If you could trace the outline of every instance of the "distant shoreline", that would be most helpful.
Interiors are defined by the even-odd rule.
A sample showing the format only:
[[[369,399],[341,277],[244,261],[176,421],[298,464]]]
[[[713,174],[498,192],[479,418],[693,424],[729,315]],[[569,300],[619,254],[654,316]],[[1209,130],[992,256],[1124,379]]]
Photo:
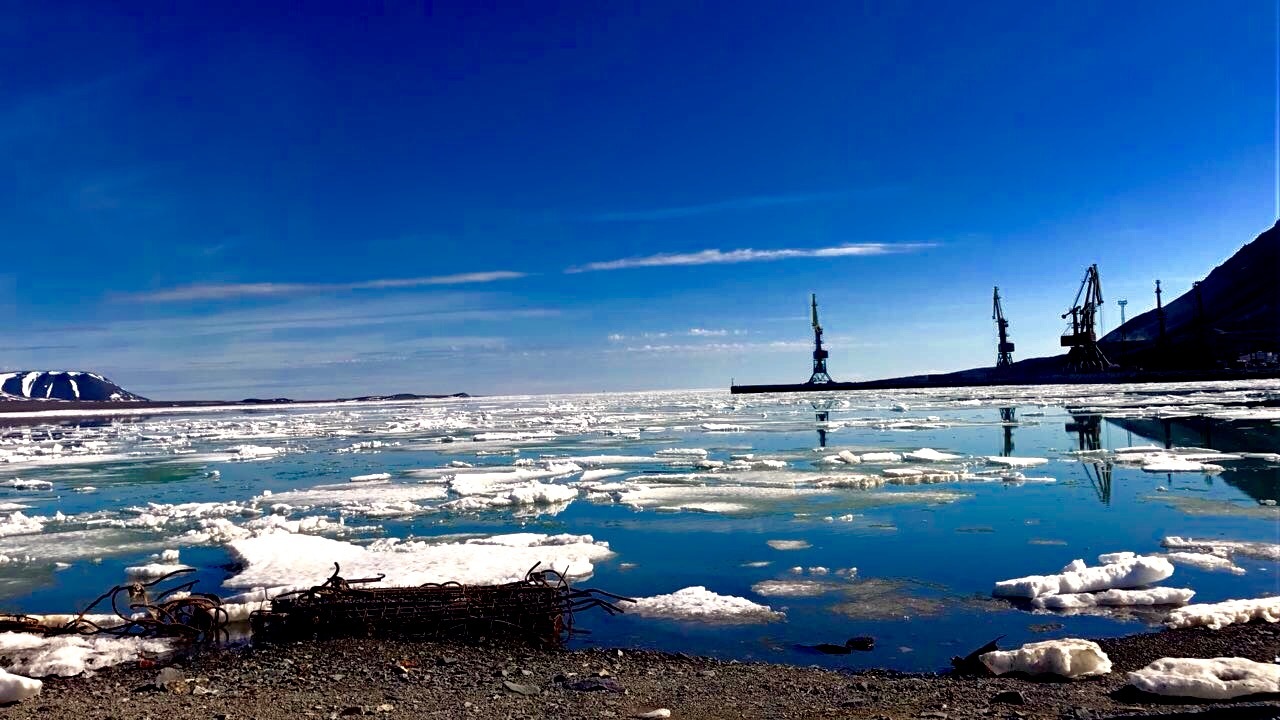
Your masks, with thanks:
[[[409,394],[380,395],[324,400],[295,400],[287,398],[262,399],[252,398],[235,401],[204,400],[184,401],[76,401],[29,399],[0,401],[0,419],[30,419],[91,417],[121,415],[224,409],[230,410],[281,407],[302,407],[360,403],[426,400],[459,399],[473,397],[465,392],[452,394],[428,395]]]

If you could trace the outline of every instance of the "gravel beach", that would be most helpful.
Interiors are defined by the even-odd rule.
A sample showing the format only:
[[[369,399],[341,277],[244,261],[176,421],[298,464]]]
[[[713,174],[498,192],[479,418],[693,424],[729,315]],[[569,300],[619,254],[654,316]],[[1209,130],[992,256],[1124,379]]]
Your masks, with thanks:
[[[966,718],[1064,718],[1070,720],[1117,717],[1280,718],[1280,697],[1260,697],[1222,704],[1141,696],[1126,686],[1124,673],[1164,656],[1199,657],[1239,656],[1272,663],[1280,652],[1280,626],[1255,623],[1216,630],[1172,630],[1099,641],[1115,665],[1112,674],[1074,682],[875,671],[854,672],[762,663],[745,663],[641,650],[495,648],[386,640],[333,640],[210,651],[173,663],[178,680],[157,688],[160,667],[119,666],[88,677],[46,679],[42,695],[2,711],[9,718],[125,718],[231,720],[375,716],[387,718],[595,718],[660,717],[691,718],[916,718],[939,720]]]

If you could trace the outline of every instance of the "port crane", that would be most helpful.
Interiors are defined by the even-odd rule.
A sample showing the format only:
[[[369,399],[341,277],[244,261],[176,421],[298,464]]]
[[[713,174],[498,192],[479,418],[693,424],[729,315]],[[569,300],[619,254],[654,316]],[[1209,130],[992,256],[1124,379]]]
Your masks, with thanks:
[[[1098,346],[1096,331],[1097,312],[1103,301],[1100,279],[1096,263],[1088,268],[1071,308],[1061,316],[1064,320],[1070,316],[1071,326],[1060,338],[1061,347],[1069,348],[1064,369],[1070,373],[1083,373],[1102,372],[1110,368],[1111,364]]]
[[[996,368],[1006,368],[1012,365],[1012,353],[1014,349],[1014,344],[1008,340],[1008,330],[1009,322],[1004,316],[998,286],[993,290],[993,311],[992,318],[996,323],[998,334],[997,357]]]
[[[829,355],[828,351],[823,348],[822,341],[823,330],[819,322],[816,298],[816,294],[811,294],[811,322],[814,334],[813,368],[812,375],[806,384],[813,385],[829,384],[833,382],[827,371],[826,362]]]

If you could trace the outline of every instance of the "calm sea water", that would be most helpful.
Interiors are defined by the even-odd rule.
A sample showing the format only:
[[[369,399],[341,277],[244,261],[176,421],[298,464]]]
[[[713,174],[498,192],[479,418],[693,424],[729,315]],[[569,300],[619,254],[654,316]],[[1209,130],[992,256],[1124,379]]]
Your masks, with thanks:
[[[586,613],[577,622],[592,633],[574,643],[653,647],[741,659],[931,670],[1001,634],[1007,644],[1072,635],[1117,635],[1140,631],[1160,619],[1161,612],[1090,614],[1035,613],[989,598],[995,580],[1057,571],[1070,560],[1123,550],[1157,554],[1166,535],[1280,543],[1280,475],[1280,458],[1250,457],[1213,461],[1222,472],[1156,473],[1115,461],[1109,450],[1137,446],[1210,448],[1232,453],[1280,453],[1280,387],[1268,383],[1214,385],[957,389],[940,391],[748,396],[703,392],[527,397],[177,413],[44,422],[2,429],[0,481],[48,481],[52,487],[6,487],[0,502],[16,503],[0,538],[0,610],[31,612],[72,612],[165,547],[180,547],[182,561],[197,568],[202,590],[215,591],[236,569],[225,545],[180,545],[175,539],[202,519],[172,516],[163,527],[142,530],[135,521],[147,503],[244,503],[259,495],[347,481],[351,476],[390,472],[392,485],[421,481],[407,472],[464,463],[505,469],[520,460],[607,455],[644,456],[648,461],[600,461],[625,473],[603,480],[623,487],[715,486],[734,507],[707,506],[715,512],[635,507],[584,491],[567,506],[502,508],[463,513],[434,510],[393,518],[347,513],[346,523],[366,528],[340,539],[358,544],[381,536],[425,538],[515,532],[590,534],[617,552],[582,583],[625,595],[649,597],[696,585],[785,611],[785,621],[730,624]],[[1280,577],[1274,562],[1237,556],[1243,576],[1180,566],[1166,585],[1194,588],[1199,602],[1277,594]],[[930,484],[813,491],[822,476],[856,473],[878,476],[895,467],[954,473],[961,479]],[[924,447],[961,456],[959,461],[835,465],[822,459],[839,452],[914,451]],[[786,466],[701,470],[656,455],[671,448],[703,448],[712,462],[746,454]],[[835,657],[808,654],[798,645],[842,641],[858,634],[876,638],[875,651]],[[752,589],[763,580],[815,581],[824,592],[810,597],[766,596]],[[1007,482],[988,456],[1044,458],[1047,464],[1017,470],[1033,481]],[[247,444],[284,450],[262,459],[242,460],[230,449]],[[775,550],[769,540],[804,540],[804,549]],[[485,433],[524,434],[524,439],[474,440]],[[315,508],[303,514],[339,518],[339,508]],[[353,444],[384,442],[385,446],[350,452]],[[542,482],[574,483],[574,475]],[[253,518],[231,513],[236,524]]]

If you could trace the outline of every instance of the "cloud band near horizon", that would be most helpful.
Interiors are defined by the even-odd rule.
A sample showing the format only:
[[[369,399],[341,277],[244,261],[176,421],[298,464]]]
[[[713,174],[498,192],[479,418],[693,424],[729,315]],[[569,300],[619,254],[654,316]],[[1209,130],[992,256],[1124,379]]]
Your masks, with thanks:
[[[711,249],[688,253],[662,253],[653,255],[596,262],[568,268],[564,272],[569,274],[649,267],[687,266],[756,262],[768,262],[788,259],[875,256],[910,253],[935,247],[937,243],[852,243],[837,246],[818,248],[788,248],[767,250],[739,249],[726,251]]]
[[[419,287],[483,283],[527,277],[527,273],[512,271],[489,271],[424,277],[381,279],[344,283],[290,283],[262,282],[258,283],[194,284],[149,292],[136,293],[120,296],[126,300],[136,302],[175,302],[209,300],[222,300],[249,297],[265,297],[359,290],[400,289]]]

